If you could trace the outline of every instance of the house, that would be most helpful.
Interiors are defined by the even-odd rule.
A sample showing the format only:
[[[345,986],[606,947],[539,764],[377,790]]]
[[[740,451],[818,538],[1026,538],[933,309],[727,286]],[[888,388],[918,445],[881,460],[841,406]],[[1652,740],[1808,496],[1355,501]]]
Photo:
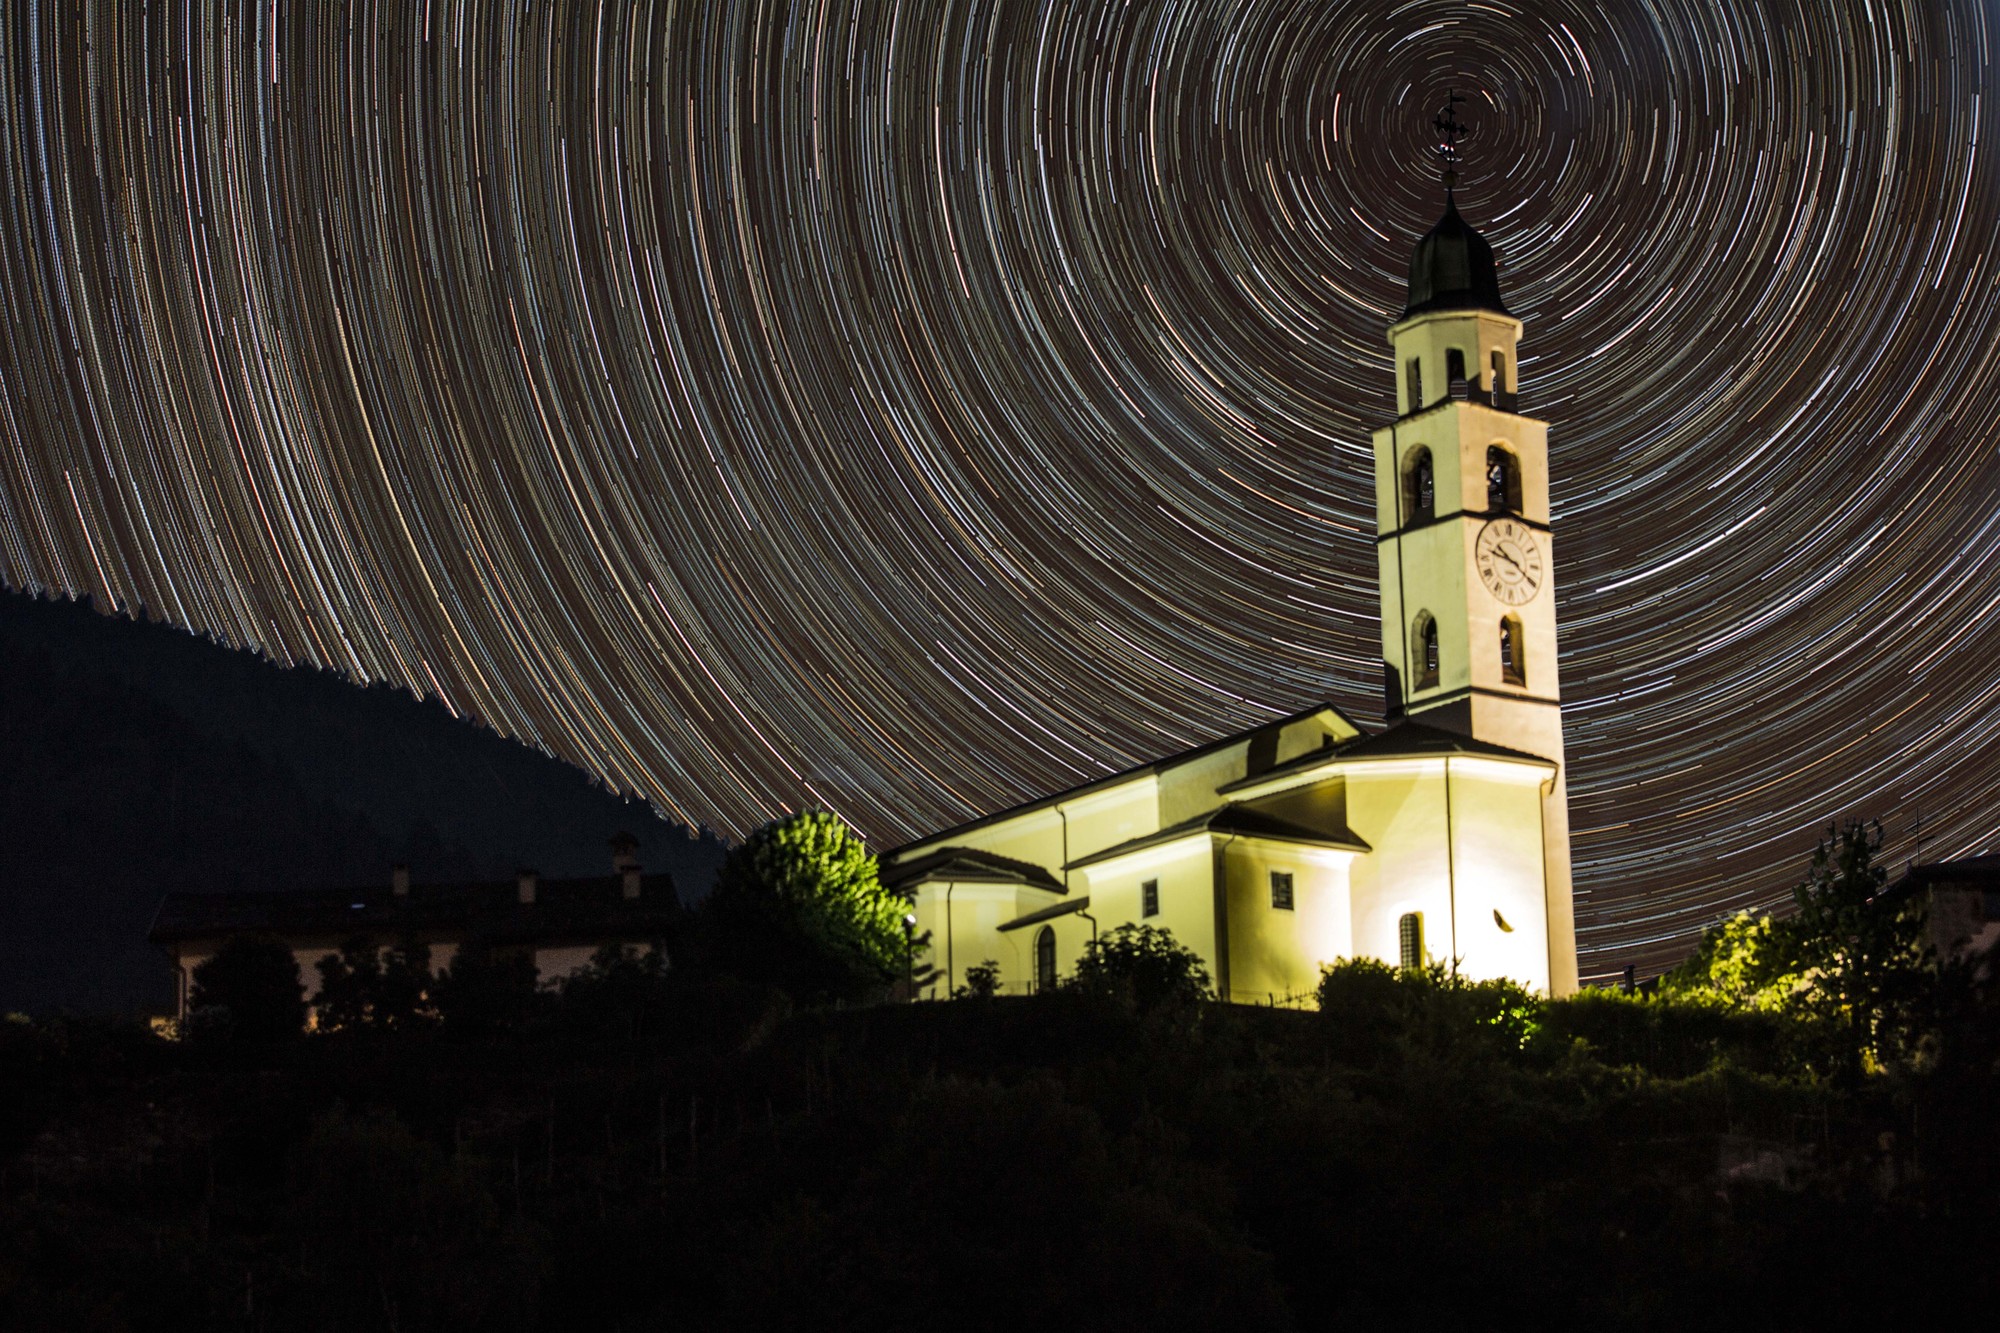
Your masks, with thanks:
[[[2000,939],[2000,854],[1911,866],[1885,892],[1896,899],[1911,895],[1924,901],[1927,940],[1938,957],[1945,960],[1989,953]]]
[[[637,842],[624,834],[613,840],[613,866],[607,876],[547,880],[528,870],[506,881],[413,886],[407,868],[396,867],[385,885],[341,889],[170,894],[161,903],[148,938],[167,953],[176,971],[176,1015],[185,1019],[194,971],[236,934],[267,933],[287,941],[298,963],[309,1003],[318,992],[317,960],[359,938],[384,948],[410,941],[428,946],[433,970],[447,969],[460,948],[475,942],[496,952],[531,955],[543,983],[559,980],[585,967],[600,948],[611,945],[664,952],[683,915],[671,874],[646,875],[633,857]]]

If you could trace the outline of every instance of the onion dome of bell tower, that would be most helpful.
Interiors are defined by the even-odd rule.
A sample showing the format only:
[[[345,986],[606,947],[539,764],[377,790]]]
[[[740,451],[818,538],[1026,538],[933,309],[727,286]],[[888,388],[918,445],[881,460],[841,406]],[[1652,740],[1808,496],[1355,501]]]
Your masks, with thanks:
[[[1466,132],[1455,117],[1455,106],[1461,100],[1455,92],[1434,124],[1440,138],[1437,148],[1446,194],[1446,209],[1441,219],[1419,242],[1411,260],[1408,296],[1402,319],[1430,311],[1479,309],[1509,315],[1499,292],[1496,262],[1490,244],[1458,214],[1453,196],[1458,160],[1458,144]]]
[[[1494,254],[1488,242],[1462,218],[1449,197],[1443,218],[1419,241],[1411,260],[1408,297],[1402,318],[1434,310],[1481,309],[1509,315],[1501,297]]]

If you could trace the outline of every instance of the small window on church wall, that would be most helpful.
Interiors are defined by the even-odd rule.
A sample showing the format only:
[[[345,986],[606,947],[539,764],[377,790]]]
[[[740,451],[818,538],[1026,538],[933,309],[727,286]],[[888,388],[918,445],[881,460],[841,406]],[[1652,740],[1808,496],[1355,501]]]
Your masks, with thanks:
[[[1525,683],[1525,670],[1522,627],[1517,617],[1509,616],[1501,620],[1499,645],[1503,682],[1519,685]]]
[[[1144,881],[1141,887],[1142,917],[1151,917],[1159,915],[1159,883],[1157,879]]]
[[[1407,412],[1413,413],[1423,408],[1423,383],[1420,358],[1411,358],[1406,363]]]
[[[1505,375],[1505,357],[1503,352],[1496,350],[1491,353],[1491,371],[1490,388],[1491,392],[1497,393],[1506,392]]]
[[[1453,348],[1447,351],[1447,385],[1457,385],[1467,380],[1465,354],[1461,349]]]
[[[1492,511],[1520,512],[1521,507],[1521,486],[1518,462],[1512,452],[1500,445],[1492,445],[1487,452],[1487,508]]]
[[[1440,659],[1437,621],[1426,612],[1419,615],[1415,629],[1415,638],[1418,649],[1418,670],[1415,688],[1427,688],[1437,686],[1439,679]]]
[[[1435,514],[1435,484],[1432,457],[1428,449],[1420,447],[1410,453],[1405,469],[1403,483],[1403,505],[1405,520],[1412,523],[1431,520]]]
[[[1399,922],[1399,936],[1400,966],[1406,970],[1416,970],[1425,967],[1422,913],[1406,913],[1401,916]]]
[[[1271,902],[1273,909],[1290,911],[1294,909],[1294,881],[1292,872],[1271,871],[1270,878]]]
[[[1035,986],[1037,991],[1054,990],[1056,983],[1056,940],[1053,928],[1045,926],[1037,935],[1035,949]]]

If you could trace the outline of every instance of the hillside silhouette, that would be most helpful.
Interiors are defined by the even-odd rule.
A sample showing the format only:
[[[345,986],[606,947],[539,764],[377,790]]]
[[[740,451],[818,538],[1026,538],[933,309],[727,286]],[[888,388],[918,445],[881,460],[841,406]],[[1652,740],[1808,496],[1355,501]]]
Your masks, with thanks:
[[[84,604],[0,593],[0,871],[0,1010],[124,1013],[165,1003],[171,993],[166,963],[144,940],[153,911],[167,892],[292,888],[381,882],[398,860],[409,864],[416,884],[504,876],[526,866],[555,877],[609,872],[607,840],[620,829],[637,836],[647,869],[671,872],[685,901],[705,895],[724,845],[659,819],[647,804],[605,791],[580,770],[389,687],[358,687],[336,673],[284,668],[171,627],[96,614]]]

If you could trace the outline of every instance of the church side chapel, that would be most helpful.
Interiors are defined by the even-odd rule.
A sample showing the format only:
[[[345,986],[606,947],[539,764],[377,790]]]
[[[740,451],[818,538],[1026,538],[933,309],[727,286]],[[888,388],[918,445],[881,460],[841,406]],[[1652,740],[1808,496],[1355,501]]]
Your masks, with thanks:
[[[1505,309],[1491,246],[1458,214],[1452,194],[1459,128],[1450,108],[1438,119],[1447,201],[1442,219],[1415,247],[1406,308],[1388,333],[1398,371],[1396,420],[1373,433],[1387,723],[1372,733],[1329,704],[917,840],[884,857],[883,881],[911,898],[944,994],[964,983],[967,968],[995,961],[1003,991],[1019,994],[1058,985],[1097,934],[1128,923],[1162,928],[1203,957],[1222,999],[1248,1003],[1290,1002],[1314,990],[1323,964],[1359,956],[1406,968],[1441,963],[1472,979],[1510,978],[1544,994],[1567,995],[1578,987],[1558,674],[1546,424],[1516,412],[1518,320]]]

